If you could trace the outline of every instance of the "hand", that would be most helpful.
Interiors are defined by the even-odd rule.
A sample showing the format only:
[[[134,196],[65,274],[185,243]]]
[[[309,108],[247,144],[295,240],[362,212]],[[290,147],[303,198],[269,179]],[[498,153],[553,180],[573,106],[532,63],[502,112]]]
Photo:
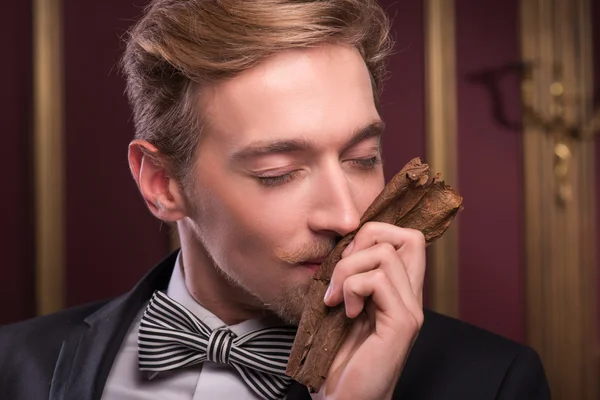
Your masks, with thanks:
[[[325,305],[334,306],[344,302],[347,316],[355,320],[330,369],[326,380],[319,393],[312,395],[313,399],[344,399],[371,400],[390,399],[412,346],[423,323],[422,296],[425,267],[425,239],[421,232],[384,223],[368,222],[357,233],[353,241],[346,249],[334,270],[325,300]]]

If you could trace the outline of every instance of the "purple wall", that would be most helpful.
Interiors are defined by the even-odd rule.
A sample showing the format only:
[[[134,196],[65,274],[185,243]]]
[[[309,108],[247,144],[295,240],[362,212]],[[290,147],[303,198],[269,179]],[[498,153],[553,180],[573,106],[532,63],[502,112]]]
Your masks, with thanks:
[[[462,319],[518,341],[524,340],[524,275],[522,147],[522,136],[518,126],[511,129],[504,126],[492,115],[492,92],[481,82],[489,80],[500,87],[503,105],[512,121],[520,121],[520,94],[517,74],[511,74],[502,79],[491,77],[492,71],[520,61],[518,0],[508,0],[495,2],[476,0],[456,0],[457,48],[458,129],[459,167],[459,189],[465,199],[463,212],[460,217],[460,315]]]
[[[477,0],[458,0],[456,4],[457,42],[459,188],[465,199],[465,209],[460,217],[459,280],[460,318],[518,341],[524,340],[523,214],[522,183],[522,139],[518,125],[520,118],[520,95],[517,75],[509,75],[499,83],[508,116],[518,127],[511,129],[503,126],[493,117],[490,91],[476,78],[483,73],[516,63],[520,60],[518,0],[503,2],[481,2]],[[425,131],[424,34],[423,1],[398,2],[389,0],[381,2],[393,18],[397,52],[388,64],[392,75],[386,85],[382,103],[382,112],[387,125],[385,141],[386,177],[390,177],[402,167],[406,161],[416,156],[425,157],[426,146]]]
[[[597,238],[599,242],[599,246],[596,246],[596,258],[598,267],[597,272],[597,319],[597,332],[600,341],[600,129],[596,132],[596,175],[596,216]],[[594,0],[592,17],[593,29],[594,63],[594,75],[595,101],[596,107],[600,108],[600,0]]]
[[[32,185],[32,119],[33,115],[32,94],[32,10],[30,2],[19,2],[3,2],[0,6],[0,15],[2,15],[2,35],[0,35],[0,47],[4,56],[0,65],[0,74],[3,78],[0,94],[0,125],[2,129],[2,147],[0,161],[0,168],[3,172],[0,205],[3,228],[0,234],[2,261],[0,269],[3,283],[0,292],[0,304],[11,304],[0,308],[0,325],[35,316],[33,243],[34,235],[33,222]]]
[[[401,169],[409,160],[417,156],[425,158],[425,146],[424,73],[424,41],[423,2],[419,0],[402,1],[386,0],[381,3],[392,19],[393,25],[392,32],[396,42],[395,53],[389,60],[388,68],[391,72],[389,78],[386,82],[381,104],[382,108],[382,117],[386,123],[386,130],[383,143],[384,147],[385,171],[388,179]]]
[[[425,66],[424,53],[425,47],[423,5],[422,0],[412,0],[399,2],[394,0],[380,0],[392,20],[392,32],[395,42],[395,50],[388,62],[389,77],[384,86],[384,90],[381,100],[381,109],[382,117],[386,124],[386,130],[383,140],[383,147],[384,167],[386,179],[390,179],[397,172],[410,160],[415,157],[420,157],[426,162],[425,131]],[[428,303],[428,288],[426,283],[424,290],[424,303]]]
[[[133,135],[131,112],[124,95],[124,82],[117,65],[123,49],[121,38],[140,13],[145,2],[140,0],[134,3],[120,0],[89,2],[67,0],[64,4],[65,22],[66,128],[67,272],[67,304],[73,305],[125,292],[168,251],[167,229],[156,221],[146,209],[129,172],[127,160],[127,146]]]

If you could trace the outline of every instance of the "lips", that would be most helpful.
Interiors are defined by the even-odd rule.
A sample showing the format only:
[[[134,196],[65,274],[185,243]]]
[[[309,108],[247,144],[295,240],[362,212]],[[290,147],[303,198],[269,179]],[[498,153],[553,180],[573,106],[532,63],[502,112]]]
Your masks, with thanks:
[[[316,259],[304,261],[299,264],[314,264],[321,265],[324,260],[324,258],[318,258],[320,259]]]
[[[320,259],[309,260],[302,262],[298,263],[298,265],[307,269],[311,271],[311,273],[315,273],[323,262],[324,258],[320,258]]]

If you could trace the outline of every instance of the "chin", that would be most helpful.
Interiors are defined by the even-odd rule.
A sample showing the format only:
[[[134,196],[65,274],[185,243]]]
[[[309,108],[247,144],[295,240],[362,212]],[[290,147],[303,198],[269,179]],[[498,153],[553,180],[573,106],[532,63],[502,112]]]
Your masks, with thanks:
[[[302,314],[302,310],[291,311],[287,310],[277,309],[273,309],[272,312],[280,319],[286,324],[296,326],[298,325],[301,319]]]
[[[285,322],[289,324],[296,325],[299,323],[304,309],[305,301],[305,295],[308,289],[310,283],[310,279],[305,283],[297,284],[287,288],[269,303],[265,303],[265,307],[276,315]]]

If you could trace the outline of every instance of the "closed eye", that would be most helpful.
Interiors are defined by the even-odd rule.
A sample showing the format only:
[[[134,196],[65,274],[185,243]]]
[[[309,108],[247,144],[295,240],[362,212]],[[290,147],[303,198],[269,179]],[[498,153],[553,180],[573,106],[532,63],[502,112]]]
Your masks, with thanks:
[[[381,161],[380,157],[376,156],[373,157],[365,159],[356,159],[348,160],[348,162],[360,168],[367,170],[372,169],[380,165],[381,165]]]
[[[283,185],[292,181],[300,174],[301,170],[297,170],[278,175],[266,175],[268,174],[254,176],[260,185],[267,187],[275,187]],[[353,159],[346,161],[349,163],[363,170],[371,170],[382,164],[379,155],[365,159]]]
[[[296,170],[297,171],[292,171],[284,174],[271,176],[269,175],[257,175],[256,178],[259,183],[260,184],[266,187],[273,187],[282,185],[291,181],[298,175],[300,171]]]

